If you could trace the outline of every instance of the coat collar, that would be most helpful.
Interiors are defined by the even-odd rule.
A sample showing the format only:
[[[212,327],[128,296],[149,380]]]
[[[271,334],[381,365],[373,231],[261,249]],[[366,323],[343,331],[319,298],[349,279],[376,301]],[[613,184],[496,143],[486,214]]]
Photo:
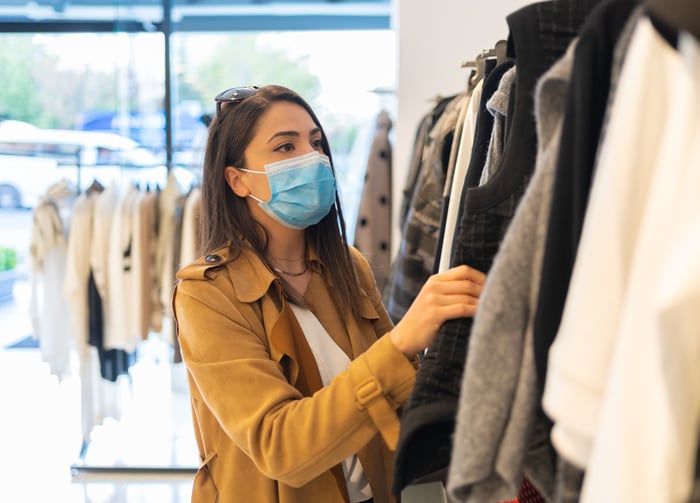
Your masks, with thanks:
[[[244,303],[252,303],[261,299],[269,290],[272,284],[279,281],[277,276],[269,269],[247,242],[237,249],[233,249],[230,241],[222,247],[203,256],[194,264],[187,267],[188,271],[183,273],[179,277],[194,277],[202,279],[208,276],[208,272],[225,266],[228,270],[237,300]],[[310,267],[319,271],[323,270],[322,263],[313,247],[308,248]]]
[[[268,291],[273,282],[278,281],[274,273],[268,269],[264,263],[254,251],[247,244],[240,248],[240,254],[228,263],[228,268],[236,297],[240,302],[249,303],[255,302],[262,298]],[[231,254],[231,249],[229,245],[226,250]]]
[[[277,276],[271,271],[267,267],[257,254],[249,246],[245,245],[241,249],[240,255],[229,263],[229,270],[236,296],[239,301],[249,303],[256,302],[266,294],[273,282],[279,281]],[[310,267],[318,271],[322,271],[322,264],[313,247],[309,246],[308,251]],[[230,246],[226,249],[230,250]]]
[[[226,267],[234,289],[234,293],[238,302],[253,303],[261,299],[270,289],[273,284],[277,283],[281,293],[281,286],[278,278],[273,272],[269,270],[253,249],[246,243],[239,249],[233,249],[230,241],[223,246],[202,256],[194,263],[180,270],[176,276],[180,279],[204,279],[208,277],[216,270]],[[361,287],[360,317],[367,319],[377,319],[378,315],[365,289]],[[313,247],[309,247],[309,252],[310,267],[321,273],[328,284],[333,287],[332,279]]]
[[[268,292],[272,284],[279,281],[276,275],[268,269],[256,253],[247,245],[242,247],[239,256],[231,258],[231,249],[230,244],[215,253],[222,253],[222,259],[228,263],[229,274],[234,287],[236,297],[240,302],[251,303],[258,301]],[[362,298],[360,304],[361,311],[360,316],[366,319],[377,319],[378,315],[365,289],[361,287],[360,291]],[[332,287],[333,283],[332,278],[318,256],[313,247],[309,246],[309,258],[310,266],[322,274],[326,282]]]

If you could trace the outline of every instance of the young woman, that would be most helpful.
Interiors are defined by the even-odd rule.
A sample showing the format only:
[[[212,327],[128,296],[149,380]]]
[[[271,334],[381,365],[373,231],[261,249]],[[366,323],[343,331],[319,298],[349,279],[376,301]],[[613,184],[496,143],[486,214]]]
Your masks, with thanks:
[[[179,271],[173,302],[182,354],[188,373],[194,424],[201,462],[193,487],[193,502],[295,503],[390,502],[392,452],[398,437],[398,410],[410,395],[415,378],[417,354],[431,343],[444,320],[474,315],[485,275],[464,265],[430,278],[401,322],[394,328],[383,307],[367,260],[347,243],[327,138],[311,107],[293,90],[274,85],[228,89],[216,97],[217,114],[210,125],[203,172],[201,218],[202,258]]]

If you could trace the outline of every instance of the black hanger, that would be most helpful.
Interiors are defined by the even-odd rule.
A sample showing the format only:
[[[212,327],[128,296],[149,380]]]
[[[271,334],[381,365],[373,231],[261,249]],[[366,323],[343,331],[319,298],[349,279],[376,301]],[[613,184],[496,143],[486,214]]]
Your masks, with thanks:
[[[89,195],[90,194],[97,192],[101,192],[104,190],[104,186],[96,179],[93,179],[92,183],[87,187],[86,191]]]

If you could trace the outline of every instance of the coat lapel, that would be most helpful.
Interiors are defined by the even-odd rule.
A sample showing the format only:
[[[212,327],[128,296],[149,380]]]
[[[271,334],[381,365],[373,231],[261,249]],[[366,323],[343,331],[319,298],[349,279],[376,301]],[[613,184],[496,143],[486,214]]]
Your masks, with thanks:
[[[289,382],[305,396],[309,396],[322,388],[322,382],[317,364],[302,329],[287,302],[283,299],[281,303],[282,308],[279,317],[270,331],[270,344],[273,356],[284,368],[289,367]],[[349,503],[349,496],[342,466],[338,464],[331,469],[338,488],[345,502]]]
[[[310,396],[323,386],[317,364],[302,329],[287,302],[283,301],[279,318],[270,331],[270,344],[277,360],[280,364],[286,356],[290,361],[290,382],[305,396]]]

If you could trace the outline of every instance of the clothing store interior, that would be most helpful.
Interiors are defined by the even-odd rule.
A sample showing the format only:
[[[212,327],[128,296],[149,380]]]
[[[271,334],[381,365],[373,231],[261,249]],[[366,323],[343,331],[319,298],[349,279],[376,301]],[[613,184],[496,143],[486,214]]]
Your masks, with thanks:
[[[488,275],[475,317],[445,321],[432,345],[422,353],[411,398],[402,409],[393,469],[393,492],[403,503],[502,502],[700,502],[700,316],[700,205],[696,190],[700,183],[700,11],[693,0],[504,0],[497,2],[386,0],[4,0],[0,6],[0,326],[0,501],[88,503],[189,502],[200,460],[194,435],[188,383],[173,319],[172,296],[176,271],[197,259],[202,162],[216,93],[234,86],[280,84],[296,90],[313,106],[328,136],[349,240],[368,259],[389,317],[398,323],[430,275],[464,263]]]

